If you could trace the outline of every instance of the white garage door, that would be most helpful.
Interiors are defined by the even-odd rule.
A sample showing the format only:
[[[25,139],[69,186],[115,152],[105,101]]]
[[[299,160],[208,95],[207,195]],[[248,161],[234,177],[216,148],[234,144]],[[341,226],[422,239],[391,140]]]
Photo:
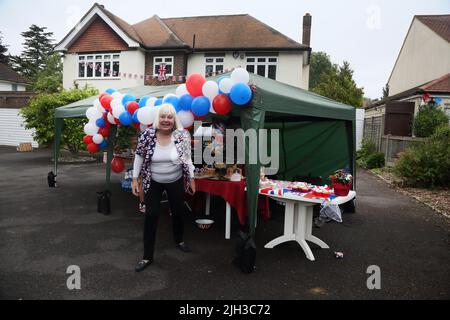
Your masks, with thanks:
[[[33,140],[32,136],[33,130],[28,130],[24,128],[24,123],[23,118],[19,114],[19,109],[4,109],[0,108],[0,145],[16,146],[23,142],[32,142],[32,147],[38,147],[38,143]]]

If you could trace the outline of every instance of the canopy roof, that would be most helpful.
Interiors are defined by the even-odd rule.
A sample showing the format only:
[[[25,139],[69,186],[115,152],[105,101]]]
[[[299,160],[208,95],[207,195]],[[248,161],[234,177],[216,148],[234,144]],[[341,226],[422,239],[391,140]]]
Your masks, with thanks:
[[[253,74],[250,74],[250,83],[256,84],[256,92],[253,101],[253,106],[261,110],[288,115],[295,115],[354,121],[355,119],[355,108],[332,100],[305,90],[270,79]],[[93,96],[56,109],[55,116],[57,118],[84,117],[87,108],[93,105],[93,102],[98,96]],[[120,89],[119,91],[123,93],[128,93],[139,99],[144,96],[148,96],[161,97],[169,93],[174,93],[178,85],[172,85],[170,86],[142,86]],[[230,75],[228,74],[208,78],[208,80],[215,80],[223,76]]]

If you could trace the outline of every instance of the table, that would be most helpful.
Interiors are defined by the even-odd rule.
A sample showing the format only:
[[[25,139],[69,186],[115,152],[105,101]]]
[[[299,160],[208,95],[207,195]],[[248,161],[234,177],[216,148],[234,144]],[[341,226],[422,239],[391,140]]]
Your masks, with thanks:
[[[272,248],[282,243],[289,241],[294,241],[298,242],[309,260],[314,261],[315,258],[306,240],[316,244],[321,248],[328,249],[329,247],[324,241],[312,235],[312,230],[313,206],[316,204],[320,204],[327,200],[316,198],[307,198],[293,194],[285,193],[282,195],[263,194],[269,197],[281,202],[285,203],[285,210],[284,231],[283,235],[274,239],[266,244],[264,248]],[[356,191],[350,191],[347,196],[339,196],[328,202],[331,204],[339,205],[345,203],[354,199],[356,195]]]
[[[246,189],[246,184],[245,180],[238,181],[218,180],[196,178],[195,181],[197,191],[206,192],[205,216],[210,214],[210,196],[211,194],[222,197],[226,202],[226,215],[225,238],[230,240],[231,228],[231,206],[235,208],[241,225],[245,225],[247,208],[246,194],[245,187]]]

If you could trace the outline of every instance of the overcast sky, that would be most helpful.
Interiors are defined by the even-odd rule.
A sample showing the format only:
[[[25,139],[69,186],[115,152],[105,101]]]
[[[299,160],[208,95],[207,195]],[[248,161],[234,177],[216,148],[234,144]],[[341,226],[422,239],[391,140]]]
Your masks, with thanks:
[[[107,9],[131,24],[141,21],[155,14],[163,18],[173,17],[248,13],[296,41],[301,42],[302,17],[308,11],[312,16],[312,25],[311,46],[314,51],[326,51],[334,63],[340,63],[344,60],[348,60],[354,71],[354,77],[358,85],[364,88],[365,96],[372,98],[380,97],[382,88],[386,83],[414,14],[450,14],[450,0],[307,0],[302,1],[288,0],[222,0],[218,1],[208,0],[98,0]],[[32,24],[48,27],[48,31],[53,32],[55,40],[59,42],[96,1],[86,0],[0,0],[0,29],[11,54],[21,53],[23,38],[19,35]]]

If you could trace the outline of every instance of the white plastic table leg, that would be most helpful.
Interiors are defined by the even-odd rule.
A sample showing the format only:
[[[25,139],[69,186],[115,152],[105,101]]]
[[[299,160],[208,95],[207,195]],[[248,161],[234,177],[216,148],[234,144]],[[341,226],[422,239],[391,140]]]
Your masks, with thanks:
[[[227,201],[226,204],[226,220],[225,237],[226,239],[230,239],[231,227],[231,207],[229,203]]]
[[[325,242],[318,238],[312,235],[312,230],[313,210],[313,206],[307,206],[306,209],[306,230],[305,228],[306,236],[306,240],[316,244],[320,247],[326,249],[330,248],[329,247]]]
[[[265,248],[272,248],[279,244],[289,241],[295,240],[294,227],[294,216],[295,202],[289,201],[286,202],[285,210],[284,233],[282,236],[276,238],[269,242],[265,245]]]
[[[305,239],[306,239],[307,230],[307,207],[301,204],[297,204],[296,210],[295,212],[297,220],[295,239],[299,244],[302,248],[306,256],[309,260],[313,261],[316,259],[315,258],[308,244]]]

